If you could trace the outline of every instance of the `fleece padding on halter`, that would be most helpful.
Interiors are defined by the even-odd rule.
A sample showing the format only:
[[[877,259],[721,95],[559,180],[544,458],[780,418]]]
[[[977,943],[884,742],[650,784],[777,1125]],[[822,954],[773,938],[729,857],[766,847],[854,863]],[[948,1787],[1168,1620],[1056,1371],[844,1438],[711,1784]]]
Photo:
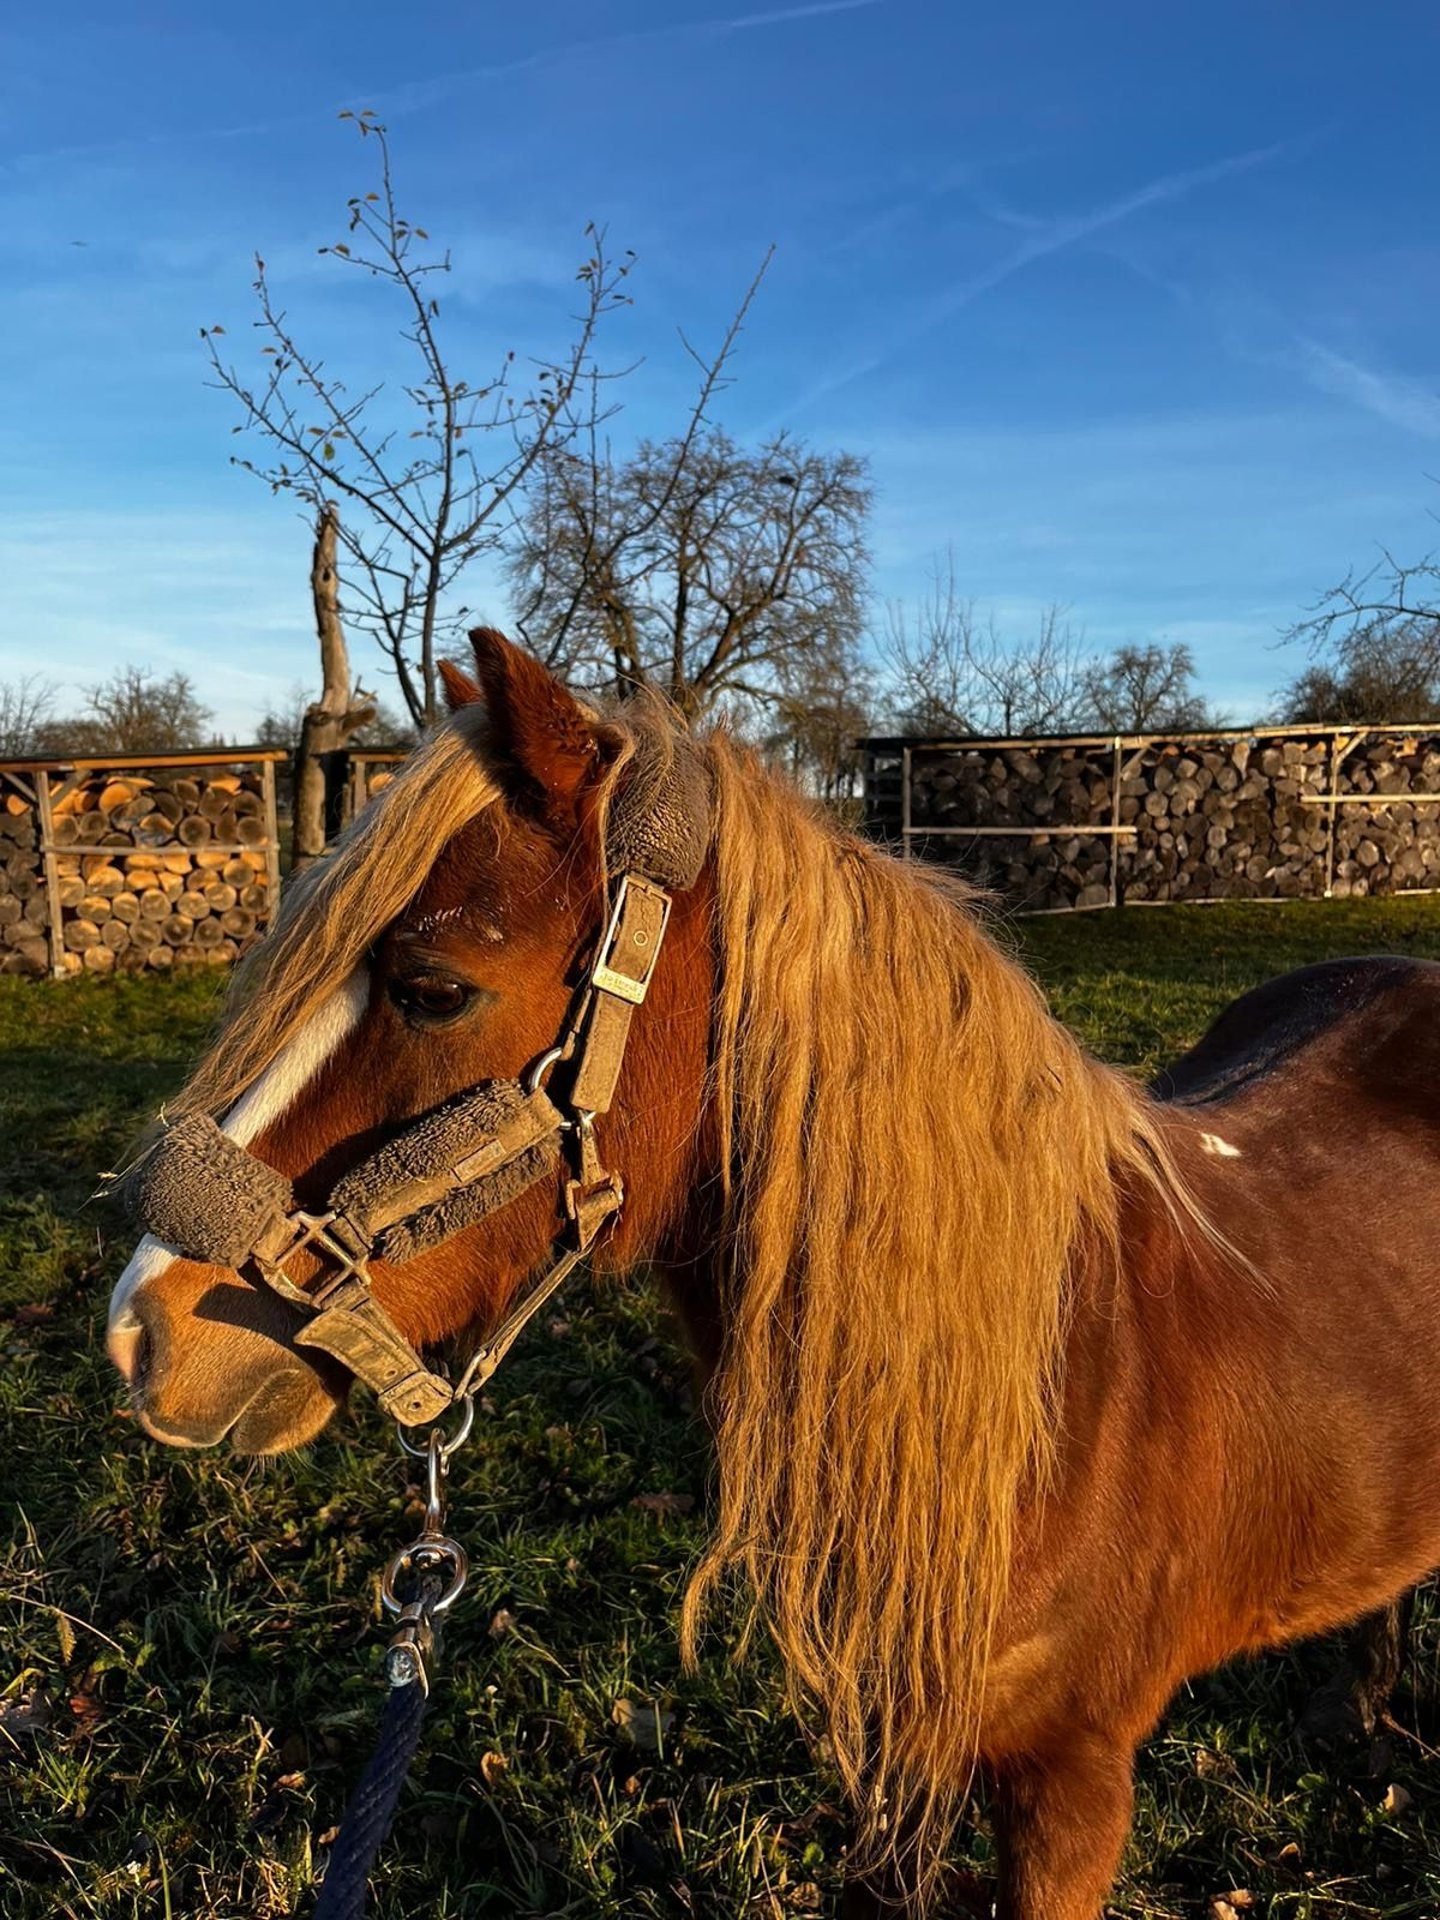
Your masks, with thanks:
[[[382,1259],[401,1264],[482,1219],[557,1168],[562,1116],[541,1088],[527,1094],[515,1080],[499,1080],[465,1092],[406,1127],[404,1131],[341,1178],[330,1196],[330,1207],[355,1226]]]
[[[254,1254],[279,1253],[294,1237],[287,1216],[294,1203],[291,1182],[225,1135],[210,1116],[196,1112],[173,1126],[125,1180],[125,1199],[132,1213],[153,1236],[208,1264],[234,1269]]]
[[[606,839],[606,860],[612,873],[637,872],[670,890],[685,891],[694,885],[703,866],[711,838],[711,780],[705,757],[694,741],[675,731],[671,722],[648,723],[643,715],[636,726],[637,751],[622,775],[610,809]]]

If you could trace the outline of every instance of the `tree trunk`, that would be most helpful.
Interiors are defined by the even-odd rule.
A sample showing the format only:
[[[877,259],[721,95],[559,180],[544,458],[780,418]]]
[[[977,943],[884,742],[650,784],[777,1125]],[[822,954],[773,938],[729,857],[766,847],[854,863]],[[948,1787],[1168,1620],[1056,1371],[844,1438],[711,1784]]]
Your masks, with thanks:
[[[295,760],[293,812],[294,820],[293,870],[299,871],[323,853],[326,844],[328,772],[338,767],[336,756],[342,754],[353,734],[375,717],[375,705],[357,688],[352,706],[349,661],[338,605],[337,544],[338,518],[335,506],[326,503],[319,513],[312,561],[311,584],[322,671],[322,694],[304,714]]]

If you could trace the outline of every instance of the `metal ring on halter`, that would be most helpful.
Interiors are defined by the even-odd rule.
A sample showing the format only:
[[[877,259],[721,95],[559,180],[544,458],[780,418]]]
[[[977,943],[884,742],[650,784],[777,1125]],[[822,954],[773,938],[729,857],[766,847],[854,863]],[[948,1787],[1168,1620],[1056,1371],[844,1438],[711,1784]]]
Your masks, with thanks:
[[[534,1094],[542,1087],[545,1077],[553,1065],[563,1058],[566,1052],[566,1046],[562,1043],[550,1048],[537,1059],[527,1070],[523,1079],[524,1090],[528,1094]]]
[[[442,1460],[448,1461],[449,1456],[461,1447],[469,1437],[474,1424],[475,1410],[473,1398],[467,1394],[458,1401],[462,1410],[460,1424],[453,1436],[447,1440],[441,1439],[439,1449]],[[424,1443],[417,1445],[407,1437],[407,1429],[397,1422],[397,1435],[402,1451],[415,1458],[429,1458],[431,1451],[431,1435],[439,1433],[438,1425],[430,1430]]]

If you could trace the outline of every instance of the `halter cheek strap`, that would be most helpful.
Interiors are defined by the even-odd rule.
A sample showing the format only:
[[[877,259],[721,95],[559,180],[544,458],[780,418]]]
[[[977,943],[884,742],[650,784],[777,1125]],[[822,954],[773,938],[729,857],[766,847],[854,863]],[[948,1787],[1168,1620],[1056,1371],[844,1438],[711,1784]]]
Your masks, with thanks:
[[[298,1207],[290,1181],[231,1139],[207,1115],[192,1115],[170,1128],[126,1183],[131,1210],[151,1233],[193,1257],[260,1282],[307,1317],[294,1342],[329,1354],[376,1392],[382,1408],[406,1426],[427,1423],[488,1380],[522,1330],[596,1243],[623,1205],[623,1181],[601,1161],[593,1123],[612,1106],[636,1010],[643,1004],[668,926],[672,888],[688,889],[699,876],[710,838],[708,772],[693,742],[641,718],[628,781],[614,799],[606,838],[611,865],[620,875],[591,966],[562,1033],[521,1082],[497,1079],[470,1089],[416,1120],[338,1181],[319,1213]],[[401,1264],[470,1226],[561,1168],[566,1222],[553,1265],[471,1359],[454,1386],[429,1368],[374,1296],[368,1267],[374,1257]],[[320,1259],[321,1277],[300,1284],[287,1269],[302,1251]],[[551,1071],[565,1091],[557,1100],[546,1088]]]

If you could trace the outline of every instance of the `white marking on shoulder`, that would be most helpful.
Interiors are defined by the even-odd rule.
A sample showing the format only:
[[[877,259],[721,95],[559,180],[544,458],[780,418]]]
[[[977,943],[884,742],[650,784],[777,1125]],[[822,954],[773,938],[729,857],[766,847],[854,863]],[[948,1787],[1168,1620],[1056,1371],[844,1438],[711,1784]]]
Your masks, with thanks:
[[[135,1293],[144,1282],[161,1274],[173,1260],[183,1257],[179,1248],[146,1234],[141,1239],[112,1291],[108,1312],[108,1326],[112,1332],[122,1330],[130,1315],[130,1303]]]
[[[223,1131],[243,1147],[249,1144],[285,1112],[360,1019],[368,1000],[368,979],[363,969],[357,969],[339,990],[324,1002],[220,1123]]]
[[[1208,1132],[1200,1134],[1200,1144],[1203,1151],[1215,1157],[1228,1158],[1242,1158],[1241,1150],[1218,1135]]]

